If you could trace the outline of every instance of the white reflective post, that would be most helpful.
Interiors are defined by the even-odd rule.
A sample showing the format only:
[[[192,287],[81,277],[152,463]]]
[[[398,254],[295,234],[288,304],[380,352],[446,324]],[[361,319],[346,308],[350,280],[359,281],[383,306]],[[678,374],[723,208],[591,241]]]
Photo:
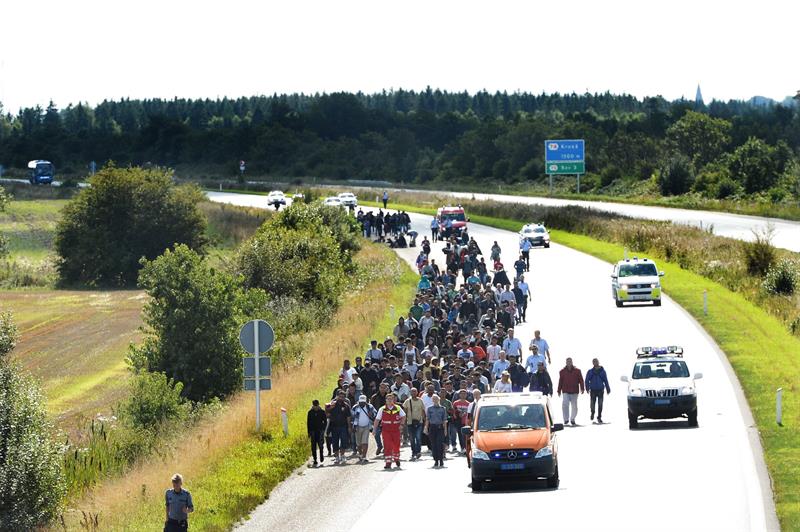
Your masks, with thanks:
[[[703,290],[703,309],[704,315],[708,315],[708,297],[707,290]]]
[[[777,425],[782,426],[782,388],[778,388],[776,392],[776,419]]]
[[[289,432],[288,425],[288,417],[286,408],[281,407],[281,415],[283,428],[284,436],[288,436]]]
[[[255,391],[256,425],[256,430],[260,430],[260,379],[259,356],[259,323],[255,321],[254,332],[254,350],[255,372]]]

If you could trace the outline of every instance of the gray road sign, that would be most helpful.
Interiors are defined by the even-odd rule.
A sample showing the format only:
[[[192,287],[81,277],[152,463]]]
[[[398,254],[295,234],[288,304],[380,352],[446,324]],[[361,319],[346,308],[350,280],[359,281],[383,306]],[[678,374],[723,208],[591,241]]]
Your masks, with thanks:
[[[252,320],[243,325],[239,335],[240,343],[245,351],[251,354],[256,355],[254,332],[257,325],[258,327],[258,341],[259,345],[258,354],[266,352],[273,346],[275,337],[273,328],[264,320]]]
[[[259,389],[262,391],[267,391],[271,390],[271,378],[260,378],[260,384]],[[255,386],[256,382],[255,379],[244,379],[244,391],[255,391]]]
[[[255,378],[255,357],[243,357],[243,370],[245,378]],[[259,375],[263,377],[267,377],[271,376],[271,357],[259,357]]]

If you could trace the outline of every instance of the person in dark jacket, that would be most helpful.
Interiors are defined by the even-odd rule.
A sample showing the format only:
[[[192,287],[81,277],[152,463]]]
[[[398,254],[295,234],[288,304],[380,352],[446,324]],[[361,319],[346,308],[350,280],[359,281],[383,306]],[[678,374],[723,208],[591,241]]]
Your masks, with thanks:
[[[595,357],[592,361],[593,367],[586,372],[585,385],[590,394],[590,408],[591,414],[590,419],[594,420],[595,410],[595,403],[597,403],[597,423],[602,425],[602,414],[604,393],[610,393],[610,388],[606,373],[603,367],[599,365],[599,360]]]
[[[507,370],[510,376],[512,385],[512,392],[522,392],[525,386],[530,383],[529,377],[523,366],[517,363],[517,356],[509,356],[510,365]]]
[[[552,396],[553,389],[551,377],[545,368],[543,362],[538,362],[537,371],[530,374],[530,391],[538,391],[545,395]]]
[[[327,426],[327,417],[325,412],[320,406],[319,401],[316,399],[312,401],[312,406],[307,415],[307,426],[308,436],[311,442],[311,446],[313,462],[313,467],[317,467],[318,463],[324,462],[324,438]],[[319,451],[319,462],[317,459],[317,448]]]

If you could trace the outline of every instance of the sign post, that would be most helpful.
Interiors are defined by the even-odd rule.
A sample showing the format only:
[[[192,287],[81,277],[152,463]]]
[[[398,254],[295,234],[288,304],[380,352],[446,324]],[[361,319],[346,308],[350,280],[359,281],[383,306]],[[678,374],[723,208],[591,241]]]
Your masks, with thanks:
[[[243,358],[245,380],[244,385],[245,390],[255,390],[256,424],[256,430],[260,430],[260,393],[262,389],[267,390],[271,389],[271,380],[267,377],[271,377],[271,357],[260,358],[260,354],[269,351],[274,343],[275,336],[272,328],[265,320],[253,320],[246,323],[241,327],[239,335],[240,344],[245,351],[255,356]]]
[[[585,173],[585,143],[584,139],[569,139],[565,140],[545,140],[545,168],[549,178],[550,195],[553,191],[553,176],[575,174],[577,178],[577,192],[580,193],[580,176]]]

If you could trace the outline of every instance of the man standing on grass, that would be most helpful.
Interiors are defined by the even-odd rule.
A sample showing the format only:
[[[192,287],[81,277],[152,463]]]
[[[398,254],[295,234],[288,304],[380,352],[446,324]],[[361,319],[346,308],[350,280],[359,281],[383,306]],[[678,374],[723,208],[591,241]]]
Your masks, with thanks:
[[[166,490],[165,496],[166,508],[166,520],[164,528],[164,532],[180,532],[188,530],[188,514],[194,511],[192,499],[190,493],[182,488],[183,477],[177,473],[172,477],[172,484],[173,488]]]
[[[393,460],[399,470],[401,466],[400,461],[400,428],[405,416],[403,409],[398,407],[395,402],[395,397],[394,393],[389,393],[386,397],[386,404],[379,409],[374,424],[374,430],[377,432],[380,428],[383,442],[385,461],[384,469],[391,470]]]

